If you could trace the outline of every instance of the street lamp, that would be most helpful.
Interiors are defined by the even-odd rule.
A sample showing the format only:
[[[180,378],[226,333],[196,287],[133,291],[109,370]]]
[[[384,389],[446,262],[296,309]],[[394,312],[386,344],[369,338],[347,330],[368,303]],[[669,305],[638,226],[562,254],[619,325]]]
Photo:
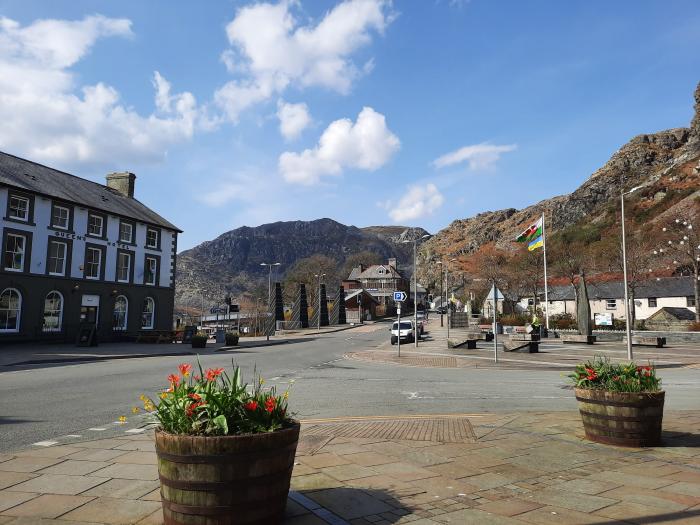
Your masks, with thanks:
[[[320,332],[321,314],[321,279],[326,276],[325,272],[320,274],[314,274],[314,277],[318,277],[318,301],[317,332],[321,333]]]
[[[260,263],[260,265],[264,267],[266,266],[269,268],[268,283],[268,316],[269,314],[270,305],[271,299],[271,276],[272,268],[276,266],[280,266],[281,264],[279,261],[274,263]],[[269,342],[269,333],[266,333],[266,338]]]
[[[451,314],[452,305],[451,301],[446,297],[449,292],[448,269],[446,265],[445,270],[445,289],[446,301],[448,305],[447,308],[447,338],[449,341],[450,333],[450,319],[454,317]],[[449,260],[449,262],[455,262],[458,260],[455,258]]]
[[[418,347],[418,339],[417,306],[417,277],[416,254],[416,246],[418,241],[432,237],[430,234],[426,234],[421,237],[403,241],[403,243],[413,242],[413,263],[414,297],[414,347]]]
[[[442,327],[444,326],[443,321],[443,309],[444,305],[443,294],[443,262],[438,260],[436,264],[440,266],[440,326]]]
[[[627,265],[626,254],[625,212],[624,203],[624,197],[638,190],[642,186],[637,186],[626,192],[621,192],[621,212],[622,234],[622,247],[623,269],[624,291],[626,326],[627,348],[627,357],[630,362],[633,358],[630,319],[630,308],[628,290]]]

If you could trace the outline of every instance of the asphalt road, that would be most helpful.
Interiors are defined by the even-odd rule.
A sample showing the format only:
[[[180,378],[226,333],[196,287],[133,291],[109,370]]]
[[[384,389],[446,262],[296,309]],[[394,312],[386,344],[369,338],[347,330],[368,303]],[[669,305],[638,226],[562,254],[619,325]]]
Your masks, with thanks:
[[[376,325],[372,333],[369,327],[311,337],[289,344],[202,356],[202,367],[230,366],[232,359],[243,368],[244,376],[251,381],[254,367],[266,377],[266,384],[285,390],[291,380],[290,406],[299,418],[315,418],[349,416],[505,412],[528,410],[569,410],[577,408],[563,371],[547,369],[526,370],[417,368],[346,360],[342,357],[345,352],[376,348],[388,337],[388,325]],[[131,415],[130,407],[140,405],[139,394],[153,395],[167,385],[167,375],[174,372],[183,357],[155,357],[42,366],[22,370],[6,367],[0,374],[0,452],[18,449],[39,441],[92,439],[120,433],[145,423],[142,418]],[[661,371],[667,393],[667,409],[699,409],[700,369],[676,368]],[[122,414],[129,418],[126,425],[113,424]],[[65,438],[73,433],[81,438]],[[89,428],[106,428],[100,432]]]

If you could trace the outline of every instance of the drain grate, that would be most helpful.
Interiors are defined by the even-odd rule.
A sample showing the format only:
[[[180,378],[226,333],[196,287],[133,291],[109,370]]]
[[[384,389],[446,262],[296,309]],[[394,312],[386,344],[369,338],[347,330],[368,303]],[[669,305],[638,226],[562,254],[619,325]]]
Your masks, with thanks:
[[[401,440],[430,441],[448,443],[476,442],[477,439],[468,418],[441,418],[423,419],[407,418],[405,419],[393,419],[385,421],[358,421],[323,423],[310,424],[302,426],[302,435],[306,437],[317,436],[355,438],[367,438],[392,440],[396,439]]]

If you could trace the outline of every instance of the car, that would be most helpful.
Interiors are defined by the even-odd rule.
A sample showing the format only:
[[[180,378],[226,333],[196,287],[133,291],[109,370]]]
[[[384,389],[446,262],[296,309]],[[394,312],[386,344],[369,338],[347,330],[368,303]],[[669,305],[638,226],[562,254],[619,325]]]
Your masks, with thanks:
[[[391,329],[391,336],[390,340],[392,345],[396,345],[400,338],[400,342],[413,342],[415,339],[415,330],[413,321],[409,320],[401,320],[400,327],[398,322],[393,322]]]

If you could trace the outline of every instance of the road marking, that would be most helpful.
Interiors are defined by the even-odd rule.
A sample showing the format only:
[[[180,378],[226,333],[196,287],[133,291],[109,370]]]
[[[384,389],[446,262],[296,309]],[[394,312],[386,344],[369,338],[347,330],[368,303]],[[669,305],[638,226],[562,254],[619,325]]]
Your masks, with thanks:
[[[99,432],[104,431],[107,429],[105,428],[101,428],[95,427],[93,428],[88,428],[89,431],[95,431]]]
[[[135,434],[137,433],[141,433],[145,431],[145,429],[141,428],[134,428],[124,431],[127,433],[131,433]]]
[[[74,434],[70,434],[65,436],[67,438],[80,438],[83,436],[81,435]]]
[[[39,446],[46,447],[52,446],[58,444],[58,441],[42,441],[38,442],[32,444],[35,446]]]

